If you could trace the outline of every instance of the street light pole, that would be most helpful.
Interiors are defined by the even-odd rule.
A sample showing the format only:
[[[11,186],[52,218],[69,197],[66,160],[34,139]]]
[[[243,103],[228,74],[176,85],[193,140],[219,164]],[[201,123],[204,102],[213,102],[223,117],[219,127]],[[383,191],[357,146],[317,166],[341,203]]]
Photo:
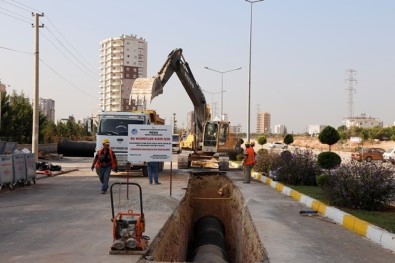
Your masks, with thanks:
[[[223,91],[224,93],[223,86],[223,75],[226,73],[232,72],[238,70],[242,69],[241,68],[241,67],[225,71],[221,71],[210,68],[206,66],[206,67],[203,68],[222,74],[221,75],[221,114],[220,119],[223,120]]]
[[[211,102],[211,120],[214,120],[214,114],[216,114],[216,106],[214,109],[214,95],[217,94],[224,92],[226,92],[226,90],[217,92],[212,92],[205,90],[202,89],[203,92],[206,92],[212,95]]]
[[[248,108],[247,127],[247,142],[250,142],[250,115],[251,108],[250,104],[251,100],[251,62],[252,42],[252,18],[253,4],[258,2],[265,1],[263,0],[244,0],[249,3],[250,3],[250,31],[249,50],[249,78],[248,97]]]

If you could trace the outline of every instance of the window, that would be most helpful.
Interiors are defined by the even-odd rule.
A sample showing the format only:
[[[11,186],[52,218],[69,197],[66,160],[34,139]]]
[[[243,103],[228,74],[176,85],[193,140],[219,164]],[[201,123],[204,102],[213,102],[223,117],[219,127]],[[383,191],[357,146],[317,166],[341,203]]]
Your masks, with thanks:
[[[221,126],[219,136],[219,145],[225,145],[226,140],[228,133],[228,127],[226,126]]]
[[[217,127],[218,126],[214,123],[207,123],[204,132],[204,138],[203,145],[206,146],[210,146],[215,147],[216,145]]]

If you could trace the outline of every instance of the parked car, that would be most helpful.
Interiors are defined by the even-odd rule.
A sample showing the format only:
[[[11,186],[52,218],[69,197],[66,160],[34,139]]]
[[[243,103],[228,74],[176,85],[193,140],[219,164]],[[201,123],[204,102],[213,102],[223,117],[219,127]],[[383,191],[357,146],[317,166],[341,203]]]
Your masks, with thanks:
[[[390,163],[395,164],[395,147],[393,147],[389,148],[386,152],[385,150],[385,153],[383,153],[383,157],[384,161],[388,162],[392,162]]]
[[[381,148],[359,148],[359,149],[351,154],[351,159],[359,161],[364,161],[370,162],[373,160],[384,161],[383,156],[383,152],[384,154],[385,150]]]
[[[286,149],[289,147],[285,144],[280,142],[276,142],[269,144],[269,148],[273,149],[275,148],[282,149]]]

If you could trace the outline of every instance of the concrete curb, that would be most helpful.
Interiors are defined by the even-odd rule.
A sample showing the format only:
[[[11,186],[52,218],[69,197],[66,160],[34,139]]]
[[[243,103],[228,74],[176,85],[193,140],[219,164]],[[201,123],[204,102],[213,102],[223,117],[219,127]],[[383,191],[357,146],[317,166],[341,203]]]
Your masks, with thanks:
[[[333,220],[347,229],[359,235],[363,236],[387,249],[395,252],[395,235],[385,230],[360,219],[352,215],[342,211],[334,207],[329,206],[317,200],[296,191],[282,184],[272,180],[271,178],[264,176],[257,172],[253,172],[252,175],[253,178],[262,182],[265,184],[269,185],[277,191],[289,196],[312,209],[317,211],[321,214]]]

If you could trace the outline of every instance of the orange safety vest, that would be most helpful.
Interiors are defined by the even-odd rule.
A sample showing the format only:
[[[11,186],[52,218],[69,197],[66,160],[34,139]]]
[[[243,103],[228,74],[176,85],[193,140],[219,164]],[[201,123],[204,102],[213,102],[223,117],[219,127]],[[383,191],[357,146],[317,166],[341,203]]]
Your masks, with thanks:
[[[245,153],[247,156],[247,158],[245,162],[244,163],[244,164],[249,165],[254,165],[255,163],[255,155],[254,151],[252,147],[248,147],[250,148],[246,148]]]
[[[111,149],[107,149],[109,150],[110,159],[111,161],[111,165],[112,169],[115,169],[116,165],[114,158],[114,154],[112,150]],[[99,159],[101,154],[103,150],[104,149],[100,149],[97,154],[98,159],[96,161],[96,168],[99,168],[100,166],[100,164]]]

